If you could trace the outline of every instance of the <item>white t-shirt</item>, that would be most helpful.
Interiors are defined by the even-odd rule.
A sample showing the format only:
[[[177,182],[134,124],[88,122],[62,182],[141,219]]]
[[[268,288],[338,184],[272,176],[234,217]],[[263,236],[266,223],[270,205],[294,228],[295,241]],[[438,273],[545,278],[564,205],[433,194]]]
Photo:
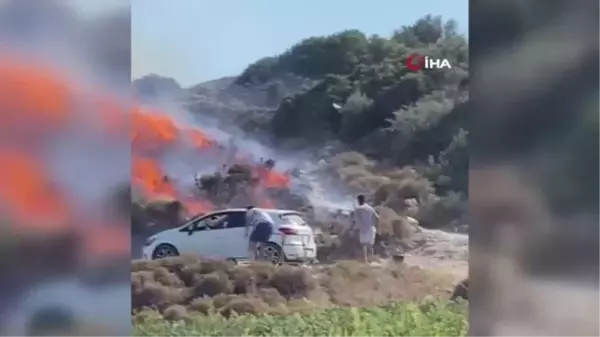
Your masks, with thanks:
[[[364,204],[355,208],[354,213],[354,217],[356,224],[358,228],[361,233],[367,233],[365,232],[375,231],[375,227],[379,218],[379,216],[373,208],[370,205]]]
[[[247,225],[250,226],[255,227],[257,224],[265,222],[272,224],[274,223],[274,222],[270,215],[267,213],[259,209],[254,208],[248,211],[247,210],[246,217]]]

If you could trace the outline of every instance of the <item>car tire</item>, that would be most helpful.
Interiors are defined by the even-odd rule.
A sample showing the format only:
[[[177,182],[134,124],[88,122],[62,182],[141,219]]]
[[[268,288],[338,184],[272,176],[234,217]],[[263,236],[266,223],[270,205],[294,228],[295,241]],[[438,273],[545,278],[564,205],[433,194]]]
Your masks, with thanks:
[[[178,251],[173,245],[169,244],[159,244],[154,250],[152,254],[152,259],[159,259],[177,256],[179,256],[179,252]]]
[[[261,246],[259,254],[260,260],[268,261],[276,265],[281,264],[284,260],[283,251],[281,247],[274,243],[270,242]]]

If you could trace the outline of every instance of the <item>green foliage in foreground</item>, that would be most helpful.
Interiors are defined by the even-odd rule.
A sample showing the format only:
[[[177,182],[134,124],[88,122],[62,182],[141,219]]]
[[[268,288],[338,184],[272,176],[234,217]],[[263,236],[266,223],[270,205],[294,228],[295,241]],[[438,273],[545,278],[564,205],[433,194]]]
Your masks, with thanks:
[[[421,304],[406,302],[386,307],[366,308],[340,308],[319,310],[307,313],[284,316],[240,316],[227,319],[218,315],[203,316],[198,315],[184,322],[167,322],[158,315],[134,323],[133,334],[137,336],[289,336],[465,336],[468,330],[467,311],[465,304],[447,304],[443,302],[428,302]]]

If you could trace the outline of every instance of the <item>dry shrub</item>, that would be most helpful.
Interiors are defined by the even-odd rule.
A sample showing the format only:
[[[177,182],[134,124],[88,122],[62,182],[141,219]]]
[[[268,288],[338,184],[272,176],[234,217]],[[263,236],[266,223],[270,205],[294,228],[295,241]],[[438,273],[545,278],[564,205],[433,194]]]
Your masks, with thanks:
[[[354,191],[361,193],[366,193],[370,194],[376,191],[384,185],[390,182],[388,177],[370,174],[368,175],[364,175],[351,180],[347,181],[349,188]]]
[[[202,268],[201,264],[198,260],[197,262],[191,263],[187,265],[183,265],[178,275],[181,280],[189,287],[193,286],[198,277],[202,274]]]
[[[141,323],[149,321],[152,321],[156,319],[161,318],[161,314],[158,311],[149,309],[146,309],[135,312],[132,318],[132,321],[137,323]]]
[[[172,304],[180,304],[186,299],[187,295],[183,289],[170,287],[162,285],[156,282],[145,282],[141,284],[140,288],[132,289],[132,309],[140,309],[146,307],[161,310]]]
[[[179,263],[176,268],[179,270],[178,275],[181,280],[188,286],[193,286],[200,275],[202,275],[217,272],[229,273],[234,267],[234,265],[231,261],[206,259],[206,260],[197,257],[194,259],[189,259],[183,263]]]
[[[179,273],[183,267],[189,264],[198,263],[202,260],[199,256],[195,255],[183,255],[179,256],[164,258],[157,260],[153,260],[161,266],[164,267],[171,272],[175,273]]]
[[[375,209],[378,214],[379,214],[380,218],[380,227],[379,234],[387,237],[393,235],[392,222],[400,218],[400,216],[392,209],[388,207],[382,206],[376,206]]]
[[[144,270],[146,271],[137,271],[132,273],[132,287],[138,289],[142,287],[147,283],[150,282],[154,282],[154,275],[153,271],[149,270]]]
[[[183,287],[184,283],[180,280],[178,276],[163,267],[159,267],[153,270],[153,275],[155,280],[159,283],[165,286],[176,287]]]
[[[185,215],[184,210],[185,208],[180,201],[169,197],[166,197],[152,200],[145,204],[143,210],[149,220],[154,220],[154,223],[161,224],[148,229],[151,231],[149,232],[154,232],[174,227],[181,223]]]
[[[252,270],[254,274],[256,285],[258,287],[270,287],[272,279],[277,268],[271,263],[264,261],[257,261],[250,264],[248,268]]]
[[[349,166],[347,167],[338,168],[337,172],[343,182],[348,183],[364,177],[369,177],[373,175],[366,168],[358,166]]]
[[[212,298],[213,306],[215,309],[219,310],[223,308],[229,304],[232,300],[244,297],[240,295],[230,294],[220,294]]]
[[[235,267],[234,266],[233,262],[225,260],[210,259],[206,259],[201,261],[201,273],[203,274],[207,274],[219,271],[226,272],[228,272],[231,268]]]
[[[448,195],[441,197],[431,197],[422,204],[416,217],[421,226],[429,228],[438,228],[446,226],[457,220],[459,221],[467,215],[467,201],[465,197],[458,193],[449,193]]]
[[[188,265],[196,263],[199,259],[198,257],[187,255],[165,258],[157,260],[147,261],[148,263],[144,263],[145,261],[134,261],[137,270],[151,270],[166,269],[170,273],[174,274],[178,278],[183,281],[182,274],[182,270]]]
[[[362,253],[361,246],[359,242],[359,235],[357,230],[346,231],[334,237],[329,237],[327,241],[319,239],[317,257],[320,262],[335,262],[341,260],[362,258]],[[409,223],[405,218],[396,215],[390,219],[382,216],[381,225],[381,229],[376,236],[374,248],[375,254],[384,258],[389,257],[390,252],[390,248],[394,249],[403,244],[405,239],[409,237],[413,232]]]
[[[397,192],[401,189],[401,184],[397,181],[389,181],[380,186],[374,193],[373,197],[375,205],[382,205],[393,209],[398,212],[404,212],[405,206],[404,199],[400,198]]]
[[[262,288],[258,290],[258,296],[266,303],[270,306],[274,307],[286,303],[286,299],[282,296],[281,295],[277,289],[273,288]]]
[[[347,231],[329,239],[332,239],[326,243],[318,244],[317,259],[322,262],[333,262],[345,259],[352,259],[360,257],[361,250],[358,238],[358,233],[355,231]]]
[[[330,165],[335,168],[342,168],[350,166],[357,166],[367,168],[374,166],[374,162],[370,160],[365,156],[357,152],[345,152],[336,155],[330,159]]]
[[[166,320],[171,321],[177,321],[188,320],[190,317],[186,307],[185,307],[181,305],[171,305],[163,311],[163,316]]]
[[[409,166],[406,166],[402,168],[386,172],[385,171],[385,175],[396,181],[413,180],[418,180],[422,178],[423,178],[423,176],[413,168]]]
[[[263,301],[259,298],[246,298],[240,297],[231,300],[230,302],[219,311],[223,316],[228,317],[235,313],[241,315],[247,314],[256,315],[264,313],[268,310],[268,305]]]
[[[380,216],[380,229],[379,233],[383,241],[387,243],[397,242],[409,238],[414,232],[414,228],[412,228],[411,224],[406,217],[398,215],[393,209],[383,206],[374,207]]]
[[[339,261],[336,265],[326,271],[330,281],[331,280],[337,278],[351,281],[368,277],[371,273],[372,269],[370,266],[358,261],[347,260],[345,261]]]
[[[159,267],[158,260],[137,260],[132,262],[131,270],[132,272],[145,271]]]
[[[197,275],[193,288],[193,297],[202,297],[207,296],[211,297],[215,296],[219,294],[226,294],[231,293],[233,289],[233,285],[231,281],[226,274],[222,271],[216,271],[206,275]]]
[[[416,226],[412,223],[409,218],[403,216],[396,219],[394,219],[391,223],[392,230],[395,238],[401,240],[405,240],[409,238],[414,234],[416,230]]]
[[[230,268],[227,273],[221,269],[208,274],[201,273],[201,263],[195,261],[194,268],[197,272],[194,276],[190,287],[185,287],[171,280],[172,273],[167,271],[166,267],[153,264],[144,264],[151,269],[137,271],[132,274],[132,311],[137,312],[145,307],[164,312],[173,305],[185,306],[186,311],[179,309],[169,309],[178,312],[170,313],[172,319],[184,318],[187,311],[202,313],[220,312],[224,315],[229,315],[233,312],[253,314],[257,313],[284,314],[309,310],[332,305],[352,306],[373,305],[383,305],[392,301],[420,299],[427,295],[448,295],[454,284],[435,277],[417,267],[407,267],[403,265],[379,267],[367,265],[357,261],[341,261],[332,266],[322,266],[315,270],[291,266],[276,267],[264,262]]]
[[[188,310],[191,311],[206,314],[210,313],[213,309],[213,303],[212,299],[208,298],[196,298],[191,301],[188,306]]]
[[[233,287],[233,292],[236,294],[243,294],[252,293],[256,292],[256,276],[254,271],[250,268],[245,266],[241,266],[233,269],[230,273],[230,277],[232,281]]]
[[[402,214],[407,208],[404,200],[413,198],[421,202],[425,200],[435,193],[435,189],[432,183],[426,178],[410,167],[402,168],[404,169],[383,173],[391,180],[386,183],[381,185],[374,194],[374,198],[375,204],[387,206]]]
[[[288,298],[295,297],[308,297],[310,292],[317,288],[318,284],[311,272],[305,268],[296,267],[285,265],[278,268],[274,273],[271,281],[273,288],[277,289],[280,294]]]
[[[425,178],[421,178],[419,179],[408,179],[400,181],[399,189],[397,191],[397,196],[402,199],[414,198],[420,201],[425,200],[430,196],[434,194],[435,189],[430,181]]]
[[[384,305],[394,301],[411,300],[419,300],[431,295],[436,296],[446,294],[452,281],[439,277],[434,277],[429,273],[419,268],[406,267],[405,265],[390,265],[386,267],[371,266],[357,261],[342,261],[324,271],[324,275],[321,280],[321,287],[328,293],[331,304],[345,306],[369,306]]]
[[[305,298],[297,298],[295,299],[290,299],[287,304],[287,312],[290,313],[305,313],[313,311],[319,308],[319,306],[315,303]]]

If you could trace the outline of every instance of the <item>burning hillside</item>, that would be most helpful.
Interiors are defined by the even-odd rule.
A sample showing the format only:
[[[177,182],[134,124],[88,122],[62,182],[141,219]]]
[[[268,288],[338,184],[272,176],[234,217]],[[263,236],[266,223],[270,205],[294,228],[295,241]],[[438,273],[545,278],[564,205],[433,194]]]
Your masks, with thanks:
[[[272,166],[254,160],[250,155],[239,152],[232,144],[221,144],[204,133],[200,129],[181,126],[164,112],[156,111],[148,111],[141,108],[134,108],[132,122],[132,183],[146,197],[150,199],[168,197],[181,201],[189,213],[207,212],[214,209],[217,201],[197,189],[201,184],[190,184],[192,174],[188,177],[172,176],[165,167],[169,167],[169,161],[175,161],[179,167],[185,167],[187,172],[212,172],[230,176],[225,182],[232,180],[236,174],[238,178],[245,172],[237,172],[232,168],[244,166],[251,169],[242,181],[249,182],[247,191],[235,191],[249,194],[255,203],[263,207],[274,207],[274,203],[264,192],[269,189],[289,189],[290,178],[287,174],[275,171]],[[227,204],[227,200],[221,200],[221,204]]]
[[[93,88],[86,88],[58,70],[48,66],[40,66],[39,62],[28,62],[22,55],[4,55],[0,56],[0,138],[0,160],[4,163],[0,168],[0,203],[5,215],[17,228],[59,230],[67,227],[69,222],[79,221],[87,207],[79,206],[80,201],[68,187],[60,183],[48,162],[54,160],[48,156],[57,142],[64,142],[66,138],[76,142],[79,136],[107,144],[102,146],[122,146],[127,140],[127,132],[131,132],[131,184],[146,199],[169,197],[180,201],[190,213],[210,211],[216,207],[215,203],[197,188],[192,175],[185,177],[174,175],[167,169],[174,164],[186,168],[186,172],[215,172],[224,165],[242,164],[252,169],[252,183],[248,191],[256,204],[266,207],[275,205],[265,191],[269,189],[288,189],[290,179],[287,174],[278,172],[254,159],[250,155],[235,151],[209,137],[201,129],[180,124],[166,112],[131,106],[122,99]],[[120,183],[127,183],[128,177],[119,177]],[[107,159],[98,157],[98,162]]]

